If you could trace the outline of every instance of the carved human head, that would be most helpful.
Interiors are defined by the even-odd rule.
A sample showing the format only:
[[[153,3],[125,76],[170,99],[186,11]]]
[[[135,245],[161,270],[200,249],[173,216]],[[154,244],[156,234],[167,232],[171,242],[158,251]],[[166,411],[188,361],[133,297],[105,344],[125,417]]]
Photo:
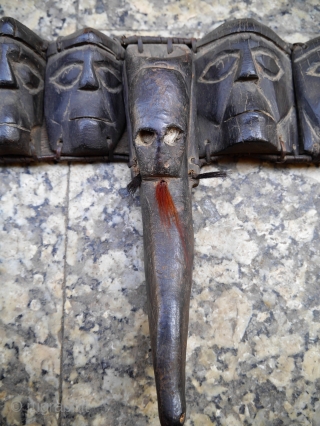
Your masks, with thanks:
[[[29,156],[34,155],[38,144],[40,144],[40,130],[43,120],[43,97],[45,66],[45,54],[47,43],[24,25],[12,18],[5,17],[0,19],[0,53],[1,57],[0,68],[0,94],[1,98],[0,113],[0,155],[18,155]]]
[[[206,143],[210,143],[211,153],[219,152],[232,153],[242,152],[253,153],[275,153],[280,151],[291,152],[296,144],[296,120],[290,56],[291,48],[270,29],[252,19],[242,19],[228,22],[198,41],[198,49],[195,59],[197,94],[197,112],[200,149],[203,153]]]
[[[120,139],[125,129],[125,116],[122,85],[123,49],[118,41],[106,36],[97,30],[86,28],[66,37],[58,38],[57,42],[51,43],[48,49],[48,60],[46,76],[45,114],[50,145],[53,151],[58,151],[59,145],[62,155],[82,156],[109,155]]]
[[[295,46],[293,54],[293,69],[295,84],[301,132],[302,139],[305,151],[319,157],[320,151],[320,36],[302,45]]]
[[[136,47],[128,47],[128,65],[130,72],[130,111],[133,142],[141,176],[179,176],[182,164],[186,156],[187,146],[190,76],[186,71],[191,62],[185,47],[175,46],[173,52],[169,57],[166,45],[155,45],[151,47],[147,45],[143,47],[145,52],[139,56],[136,51]],[[185,64],[179,68],[179,61],[181,57],[186,58]]]

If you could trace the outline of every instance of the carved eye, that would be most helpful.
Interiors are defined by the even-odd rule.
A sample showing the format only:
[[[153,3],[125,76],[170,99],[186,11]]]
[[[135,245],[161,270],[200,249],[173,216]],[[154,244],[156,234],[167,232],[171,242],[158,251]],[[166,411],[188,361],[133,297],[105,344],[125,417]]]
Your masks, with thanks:
[[[35,94],[39,92],[43,89],[43,79],[38,72],[30,67],[25,63],[20,63],[16,62],[14,66],[16,70],[16,74],[19,79],[22,83],[24,87],[26,87],[30,93]]]
[[[236,68],[237,63],[239,58],[239,53],[232,52],[232,53],[223,52],[223,53],[219,55],[216,59],[208,64],[203,71],[198,81],[202,83],[213,84],[219,82],[223,80],[231,74]]]
[[[320,62],[314,62],[316,63],[312,63],[307,70],[306,73],[308,75],[316,77],[320,77]]]
[[[122,90],[122,86],[121,82],[109,68],[105,67],[99,67],[96,72],[102,84],[109,92],[116,93]]]
[[[256,50],[252,52],[257,66],[259,70],[264,76],[270,80],[275,81],[280,79],[284,72],[281,66],[278,58],[269,50],[265,49],[266,50]]]
[[[80,75],[82,68],[81,64],[80,64],[74,63],[76,64],[71,64],[64,66],[56,71],[50,79],[50,82],[57,86],[57,87],[65,89],[71,88],[77,83],[80,78]]]
[[[150,130],[146,129],[141,129],[138,133],[135,140],[136,145],[141,146],[147,146],[152,144],[156,137],[156,133]]]
[[[176,145],[176,144],[180,139],[183,134],[183,133],[179,128],[175,127],[169,127],[167,129],[163,139],[166,144],[172,146]]]

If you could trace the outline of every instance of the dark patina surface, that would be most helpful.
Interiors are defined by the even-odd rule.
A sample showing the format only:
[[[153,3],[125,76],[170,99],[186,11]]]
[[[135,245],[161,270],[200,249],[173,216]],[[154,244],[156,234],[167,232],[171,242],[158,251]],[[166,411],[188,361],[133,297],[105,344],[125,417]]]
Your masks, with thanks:
[[[184,423],[186,410],[185,395],[185,366],[193,256],[193,236],[190,187],[188,173],[188,141],[189,103],[191,79],[191,52],[187,46],[175,45],[171,54],[165,45],[145,45],[143,51],[139,53],[137,46],[129,46],[126,55],[126,70],[128,81],[128,109],[132,138],[132,163],[136,164],[134,172],[141,174],[142,180],[140,194],[143,222],[145,268],[147,287],[150,333],[157,390],[160,421],[162,425],[180,425]],[[162,220],[156,196],[159,185],[165,185],[171,196],[178,214],[178,223],[167,224]]]
[[[46,42],[24,25],[12,18],[0,18],[0,45],[1,51],[0,74],[0,93],[1,97],[0,110],[0,155],[11,156],[36,157],[41,140],[41,128],[43,120],[43,104],[44,78],[46,62],[45,58]]]

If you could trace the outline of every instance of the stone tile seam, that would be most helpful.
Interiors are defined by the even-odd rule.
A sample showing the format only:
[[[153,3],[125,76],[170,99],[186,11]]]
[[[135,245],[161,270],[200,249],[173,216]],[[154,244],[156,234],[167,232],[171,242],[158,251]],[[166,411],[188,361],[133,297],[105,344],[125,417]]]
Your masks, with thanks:
[[[76,29],[78,30],[82,28],[82,26],[79,26],[80,14],[80,1],[78,0],[76,0],[76,7],[75,5],[76,13]]]
[[[61,338],[60,361],[60,366],[59,389],[59,406],[62,407],[63,393],[63,359],[64,347],[65,313],[66,291],[67,269],[67,260],[68,238],[69,215],[70,195],[70,186],[71,164],[68,162],[67,186],[66,191],[66,203],[65,226],[65,234],[64,253],[63,272],[62,295],[62,302],[61,325]],[[58,425],[62,426],[62,415],[61,410],[59,412]]]

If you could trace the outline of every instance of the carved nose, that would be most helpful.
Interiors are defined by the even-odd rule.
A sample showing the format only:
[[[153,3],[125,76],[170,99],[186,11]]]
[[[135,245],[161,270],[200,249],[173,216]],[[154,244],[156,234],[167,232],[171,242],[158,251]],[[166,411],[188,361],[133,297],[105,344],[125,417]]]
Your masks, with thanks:
[[[9,88],[14,89],[18,88],[18,85],[12,69],[10,63],[9,63],[5,52],[3,51],[1,56],[0,69],[0,88]]]
[[[253,58],[249,48],[246,48],[243,53],[241,62],[240,63],[236,77],[235,81],[252,81],[256,83],[259,79]]]
[[[80,80],[79,85],[79,89],[81,90],[85,90],[94,91],[99,89],[99,83],[92,65],[87,64],[89,65],[84,65],[84,66]]]

